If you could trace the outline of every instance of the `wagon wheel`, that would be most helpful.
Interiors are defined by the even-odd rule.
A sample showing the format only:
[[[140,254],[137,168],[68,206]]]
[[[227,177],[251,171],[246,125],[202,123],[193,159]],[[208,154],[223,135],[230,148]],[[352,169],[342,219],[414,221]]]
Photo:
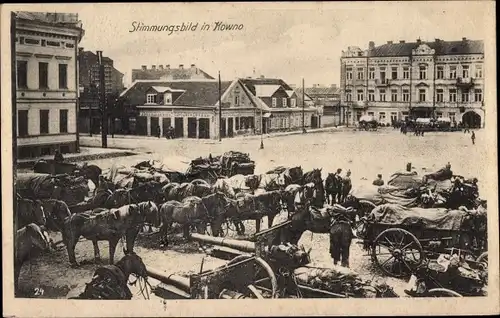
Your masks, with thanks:
[[[374,241],[372,247],[372,260],[376,263],[378,268],[384,272],[384,273],[394,277],[404,277],[410,275],[413,269],[419,266],[422,262],[424,257],[424,253],[421,245],[417,238],[411,233],[406,230],[399,228],[390,228],[379,234]]]
[[[463,297],[462,295],[452,290],[444,288],[435,288],[427,291],[427,297]]]
[[[223,222],[221,225],[222,236],[224,237],[228,236],[229,230],[229,226],[227,222]],[[208,223],[205,231],[207,235],[212,236],[214,236],[210,223]]]
[[[231,265],[242,261],[251,258],[255,260],[255,270],[253,279],[253,283],[248,285],[246,290],[240,292],[252,298],[256,298],[260,299],[265,298],[262,294],[262,289],[269,291],[271,292],[270,298],[279,298],[277,279],[272,268],[270,266],[266,261],[259,257],[254,256],[250,255],[240,255],[229,261],[227,265]],[[267,288],[270,284],[271,289],[270,290]]]
[[[488,279],[488,252],[483,252],[476,260],[477,264],[485,271],[485,281],[487,285]]]

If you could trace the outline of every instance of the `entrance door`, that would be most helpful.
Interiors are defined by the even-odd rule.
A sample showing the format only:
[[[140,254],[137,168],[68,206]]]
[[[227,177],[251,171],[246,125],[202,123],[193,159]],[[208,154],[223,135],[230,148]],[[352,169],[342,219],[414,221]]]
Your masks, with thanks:
[[[480,128],[481,126],[481,116],[476,113],[473,111],[467,111],[467,112],[463,114],[462,121],[463,124],[467,126],[465,127],[472,128]]]
[[[175,120],[175,136],[176,138],[180,138],[184,137],[183,129],[184,125],[183,118],[181,117],[176,117]]]
[[[234,133],[233,128],[234,127],[233,124],[234,118],[230,117],[229,119],[228,117],[228,129],[227,133],[228,137],[233,137]]]
[[[157,117],[151,117],[151,136],[158,136],[159,122],[159,118]]]
[[[262,133],[265,134],[267,133],[268,120],[267,118],[263,118],[262,127]]]
[[[311,116],[311,128],[317,128],[318,124],[318,118],[315,116]]]
[[[147,135],[147,117],[143,116],[138,116],[137,119],[135,129],[137,135],[139,135],[143,136]]]
[[[196,138],[197,128],[197,118],[189,117],[188,120],[188,138]]]
[[[227,137],[226,136],[226,118],[222,118],[221,123],[220,132],[221,138]]]
[[[199,121],[198,130],[199,128],[199,138],[202,139],[209,139],[210,137],[210,120],[207,118],[200,118]]]
[[[171,120],[172,119],[168,117],[164,117],[162,121],[163,130],[163,134],[165,137],[167,133],[169,128],[172,126]]]

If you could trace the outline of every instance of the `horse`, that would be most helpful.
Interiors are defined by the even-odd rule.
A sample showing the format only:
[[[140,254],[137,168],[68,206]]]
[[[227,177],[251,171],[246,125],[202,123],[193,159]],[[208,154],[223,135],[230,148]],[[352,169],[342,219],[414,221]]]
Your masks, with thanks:
[[[322,168],[318,169],[314,169],[303,174],[302,183],[302,185],[309,183],[311,183],[311,182],[316,184],[321,182],[322,184],[322,178],[321,176]]]
[[[99,182],[99,177],[102,173],[102,169],[98,166],[93,164],[89,164],[85,162],[81,165],[77,165],[76,168],[78,170],[74,173],[78,176],[84,176],[85,178],[91,180],[96,186]]]
[[[213,193],[213,188],[210,186],[204,185],[200,185],[189,183],[186,187],[182,194],[182,197],[179,197],[181,200],[186,197],[192,196],[203,197],[209,195]]]
[[[237,223],[243,220],[248,220],[252,219],[256,221],[256,232],[260,232],[260,224],[262,217],[267,216],[268,218],[268,227],[270,228],[276,215],[280,212],[281,208],[282,192],[280,190],[276,190],[254,195],[243,193],[236,194],[239,215],[234,219],[237,230],[239,225]]]
[[[156,201],[158,197],[157,191],[154,185],[150,183],[145,183],[135,188],[127,189],[119,189],[113,192],[106,200],[104,204],[104,208],[115,208],[123,206],[129,204],[147,201]]]
[[[313,205],[318,208],[322,208],[323,207],[325,198],[324,197],[325,193],[324,189],[323,182],[321,175],[322,170],[321,168],[319,169],[314,169],[311,171],[304,173],[302,180],[302,185],[304,185],[310,183],[314,183],[315,187],[316,193],[314,197]]]
[[[49,247],[49,241],[48,237],[37,224],[31,223],[20,229],[16,231],[15,236],[15,244],[14,271],[14,275],[15,290],[18,291],[18,282],[21,270],[22,267],[25,261],[29,259],[33,252],[33,248],[36,248],[40,250],[47,250]]]
[[[282,172],[279,174],[283,177],[284,181],[284,185],[287,186],[291,184],[300,184],[302,180],[303,176],[303,171],[301,166],[296,166],[298,167],[287,168]]]
[[[194,197],[188,197],[182,202],[171,200],[161,205],[159,212],[160,221],[162,225],[160,231],[162,234],[165,244],[168,245],[167,234],[174,222],[178,223],[182,225],[185,239],[189,238],[189,232],[190,226],[195,224],[199,233],[205,233],[207,225],[209,222],[214,236],[221,232],[221,226],[224,220],[227,203],[226,199],[222,193],[216,193],[202,198]]]
[[[180,184],[176,183],[171,183],[166,185],[162,188],[163,198],[166,201],[182,201],[182,199],[188,196],[186,192],[187,192],[188,187],[192,189],[189,191],[193,191],[193,185],[190,183],[184,183]]]
[[[65,220],[65,224],[63,236],[63,240],[66,245],[70,263],[74,267],[78,266],[75,254],[75,247],[81,235],[82,236],[93,242],[95,261],[100,262],[100,254],[98,245],[98,241],[105,240],[109,241],[109,260],[110,264],[114,264],[114,254],[119,240],[124,236],[126,237],[126,252],[133,252],[134,243],[140,228],[145,222],[148,215],[154,214],[158,209],[154,202],[148,201],[137,204],[131,204],[123,206],[117,209],[96,209],[77,214],[73,214]]]
[[[233,199],[235,198],[236,194],[228,179],[224,178],[219,178],[214,184],[212,187],[212,190],[215,194],[215,192],[219,192],[223,193],[226,197]]]
[[[190,182],[191,183],[197,185],[201,185],[210,186],[210,185],[206,180],[200,179],[196,179]]]
[[[270,191],[279,190],[285,187],[285,180],[283,175],[277,174],[262,174],[260,180],[260,185],[257,187],[266,191]]]
[[[107,300],[130,300],[133,296],[127,284],[130,275],[133,274],[141,279],[142,277],[147,286],[147,276],[148,278],[146,267],[141,257],[131,251],[114,265],[108,265],[100,267],[95,271],[92,281],[86,284],[85,290],[76,297],[72,297],[68,299]]]
[[[46,225],[48,230],[56,232],[63,232],[64,228],[64,223],[65,219],[71,215],[70,211],[67,204],[63,201],[54,199],[46,199],[42,200],[42,204],[47,220]]]
[[[345,201],[346,198],[349,194],[352,189],[352,184],[351,179],[347,176],[346,178],[342,178],[341,181],[341,188],[339,200],[340,203]]]
[[[31,223],[34,223],[40,226],[44,226],[46,223],[46,218],[43,206],[42,201],[38,200],[34,200],[22,198],[18,194],[17,203],[17,209],[14,210],[14,219],[15,229],[17,230],[26,226]]]
[[[339,179],[336,174],[332,173],[328,173],[328,175],[325,181],[325,190],[326,200],[328,204],[333,204],[337,202],[337,201],[341,202],[339,197],[342,191],[342,183]]]
[[[280,174],[284,172],[287,168],[283,166],[280,166],[276,167],[266,172],[266,174]]]

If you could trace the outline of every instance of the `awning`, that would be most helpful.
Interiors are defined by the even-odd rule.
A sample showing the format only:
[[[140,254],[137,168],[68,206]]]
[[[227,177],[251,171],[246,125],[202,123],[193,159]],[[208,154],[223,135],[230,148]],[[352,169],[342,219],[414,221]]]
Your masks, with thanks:
[[[272,114],[273,113],[265,113],[265,115],[264,113],[262,117],[265,118],[270,118]]]

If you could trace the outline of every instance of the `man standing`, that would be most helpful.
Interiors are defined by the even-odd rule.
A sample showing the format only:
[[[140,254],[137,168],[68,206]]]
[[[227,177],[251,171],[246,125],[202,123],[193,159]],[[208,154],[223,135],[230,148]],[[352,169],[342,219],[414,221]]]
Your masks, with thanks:
[[[472,144],[475,145],[475,133],[476,132],[472,131],[471,136]]]
[[[63,162],[64,160],[63,156],[59,150],[56,150],[55,153],[54,158],[54,162],[59,163]]]
[[[157,137],[160,138],[161,138],[161,130],[159,126],[157,126]]]

